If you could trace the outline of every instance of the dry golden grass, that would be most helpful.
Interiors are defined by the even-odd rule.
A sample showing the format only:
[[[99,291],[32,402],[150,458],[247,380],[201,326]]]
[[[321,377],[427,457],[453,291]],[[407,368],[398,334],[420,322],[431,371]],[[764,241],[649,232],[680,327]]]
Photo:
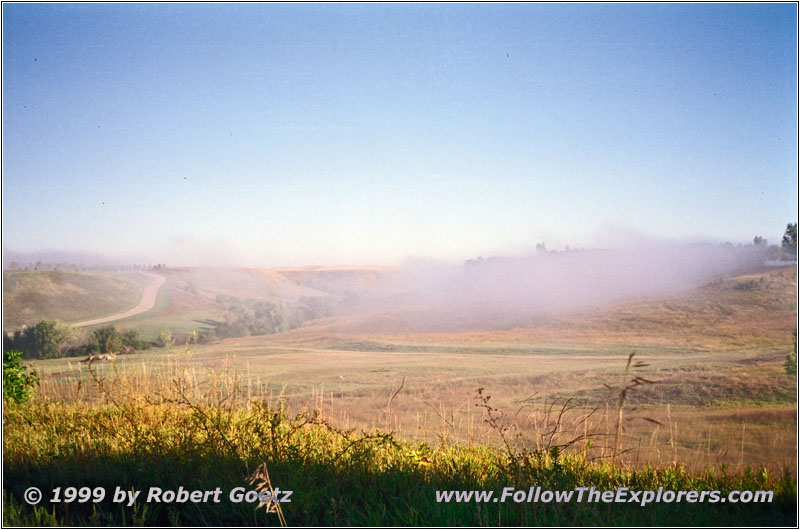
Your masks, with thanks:
[[[628,465],[663,464],[679,461],[694,469],[757,466],[776,471],[796,466],[796,378],[784,375],[783,360],[792,346],[791,333],[796,323],[796,278],[794,269],[779,269],[747,277],[732,278],[673,296],[617,305],[608,309],[542,319],[522,329],[452,333],[398,333],[350,330],[369,321],[369,316],[320,320],[307,327],[277,335],[239,338],[202,346],[155,351],[96,366],[99,376],[142,394],[157,392],[179,371],[189,370],[197,380],[205,380],[210,372],[237,381],[244,399],[284,397],[292,407],[317,407],[342,426],[389,429],[411,440],[501,443],[496,432],[485,424],[485,413],[476,406],[476,389],[483,387],[492,397],[492,403],[509,414],[508,422],[519,424],[524,442],[534,444],[539,436],[532,418],[514,414],[518,401],[536,393],[536,405],[571,398],[578,407],[564,417],[565,427],[594,408],[598,408],[585,427],[599,433],[613,433],[616,423],[616,401],[604,385],[617,386],[630,353],[649,365],[635,372],[654,383],[640,386],[626,397],[621,463]],[[100,400],[85,366],[72,358],[33,363],[42,374],[42,393],[50,399]],[[599,436],[590,451],[596,456],[608,455],[609,437]],[[387,404],[403,380],[402,390]]]

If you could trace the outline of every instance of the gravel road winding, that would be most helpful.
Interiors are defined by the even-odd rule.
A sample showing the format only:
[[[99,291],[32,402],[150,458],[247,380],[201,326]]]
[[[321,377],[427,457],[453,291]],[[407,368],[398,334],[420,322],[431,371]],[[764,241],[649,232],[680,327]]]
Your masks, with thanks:
[[[140,301],[138,305],[132,309],[125,312],[101,318],[75,323],[71,326],[78,327],[82,327],[114,321],[126,318],[148,311],[154,307],[159,290],[166,280],[163,276],[150,273],[140,272],[143,274],[152,278],[152,282],[145,288]]]

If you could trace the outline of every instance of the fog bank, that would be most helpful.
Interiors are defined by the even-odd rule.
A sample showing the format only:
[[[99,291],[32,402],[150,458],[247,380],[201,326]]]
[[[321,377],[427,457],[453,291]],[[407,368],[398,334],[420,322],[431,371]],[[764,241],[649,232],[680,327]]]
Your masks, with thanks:
[[[404,329],[430,330],[481,329],[520,325],[530,319],[654,295],[661,295],[704,284],[715,279],[761,268],[765,259],[765,247],[706,244],[641,243],[634,246],[610,250],[570,250],[557,252],[541,250],[524,257],[506,257],[480,258],[457,264],[430,260],[416,260],[408,262],[384,284],[379,294],[368,300],[361,300],[356,309],[360,312],[393,313],[398,332]]]

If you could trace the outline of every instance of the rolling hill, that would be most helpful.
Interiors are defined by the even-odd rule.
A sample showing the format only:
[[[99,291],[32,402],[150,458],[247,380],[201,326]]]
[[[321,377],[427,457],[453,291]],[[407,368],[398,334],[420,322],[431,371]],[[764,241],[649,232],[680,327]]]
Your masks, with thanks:
[[[166,278],[166,282],[159,292],[155,307],[145,313],[114,322],[116,326],[124,329],[139,328],[146,336],[155,335],[164,325],[182,332],[202,328],[204,321],[221,319],[229,305],[253,300],[294,304],[311,299],[336,299],[370,290],[390,269],[375,267],[305,267],[273,269],[227,269],[193,268],[159,269],[158,274]],[[68,322],[93,319],[129,310],[138,303],[144,288],[150,280],[146,275],[133,271],[94,271],[81,273],[49,271],[3,271],[3,324],[6,332],[47,319],[58,319]]]
[[[151,279],[137,272],[96,272],[34,271],[3,271],[3,330],[9,331],[44,320],[59,319],[67,322],[92,319],[131,309],[139,302],[142,289]]]

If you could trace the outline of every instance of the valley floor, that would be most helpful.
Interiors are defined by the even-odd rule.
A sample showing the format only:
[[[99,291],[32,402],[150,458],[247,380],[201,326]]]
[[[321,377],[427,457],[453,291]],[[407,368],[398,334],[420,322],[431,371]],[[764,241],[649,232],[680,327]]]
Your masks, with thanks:
[[[21,501],[24,489],[32,485],[45,491],[77,484],[95,487],[225,489],[248,486],[247,479],[264,463],[274,484],[297,492],[292,503],[281,508],[288,524],[364,526],[594,525],[791,526],[797,525],[797,376],[786,374],[785,361],[796,325],[796,271],[790,268],[723,280],[678,294],[563,315],[545,315],[512,329],[435,332],[412,329],[417,320],[400,310],[322,319],[290,332],[149,350],[107,362],[82,363],[75,357],[30,362],[42,378],[36,395],[29,404],[4,406],[4,525],[278,525],[277,515],[227,501],[209,506],[140,503],[132,505],[47,503],[33,507]],[[533,504],[435,502],[436,491],[526,489],[536,485],[567,490],[581,485],[603,488],[772,491],[774,502],[761,504],[661,503],[627,507],[575,503]],[[160,312],[174,309],[174,298],[157,303]]]

